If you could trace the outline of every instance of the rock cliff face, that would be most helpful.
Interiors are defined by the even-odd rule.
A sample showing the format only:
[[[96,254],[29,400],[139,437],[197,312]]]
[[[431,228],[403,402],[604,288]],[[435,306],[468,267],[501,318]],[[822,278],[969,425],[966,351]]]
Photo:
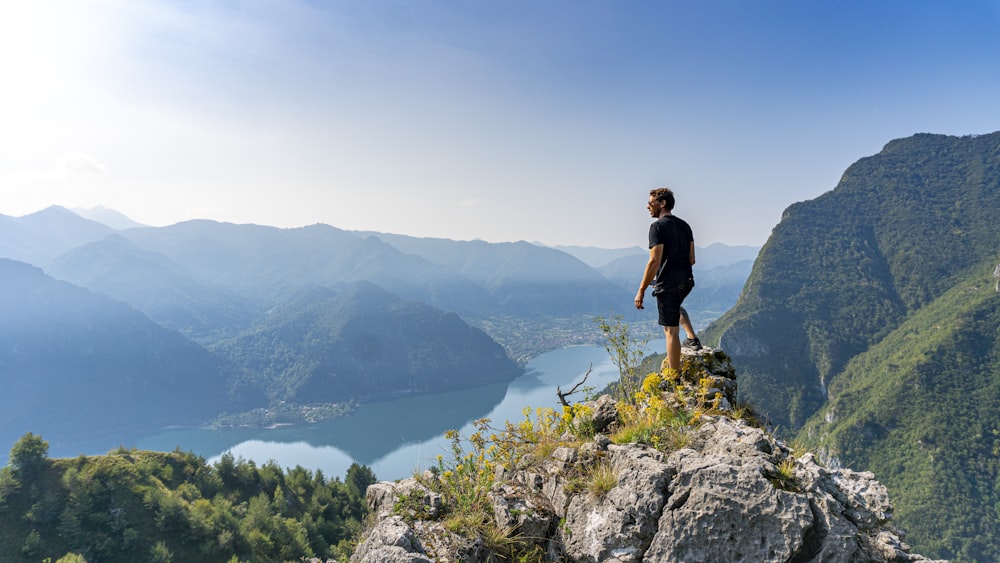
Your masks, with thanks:
[[[511,468],[499,467],[490,495],[495,528],[517,545],[523,561],[627,562],[650,561],[789,562],[928,561],[911,552],[891,523],[892,508],[885,488],[870,473],[824,467],[809,453],[796,457],[789,447],[765,431],[733,416],[736,377],[725,354],[707,349],[685,356],[684,385],[701,388],[700,402],[719,396],[711,408],[684,429],[682,446],[654,448],[634,443],[613,443],[608,437],[618,423],[595,415],[593,439],[559,446],[546,459]],[[395,483],[381,482],[369,488],[366,496],[377,521],[354,553],[352,562],[501,561],[508,556],[498,550],[497,544],[443,522],[449,507],[433,485],[440,476],[429,473]],[[574,477],[599,464],[610,468],[615,480],[607,490],[582,489]],[[665,398],[683,403],[683,395],[666,390]],[[592,411],[606,410],[610,400],[603,396]]]

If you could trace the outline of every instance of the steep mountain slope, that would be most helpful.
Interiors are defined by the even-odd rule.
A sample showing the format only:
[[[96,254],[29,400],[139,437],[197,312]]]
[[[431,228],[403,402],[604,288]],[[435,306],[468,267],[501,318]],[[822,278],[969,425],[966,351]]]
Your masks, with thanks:
[[[56,259],[46,269],[53,276],[104,294],[125,302],[164,326],[202,340],[213,341],[222,336],[233,336],[248,325],[255,313],[254,308],[244,299],[227,290],[203,284],[190,276],[178,265],[162,255],[140,249],[120,235],[111,235],[103,240],[78,247]]]
[[[1000,321],[1000,298],[993,273],[999,257],[984,264],[970,280],[957,285],[916,313],[880,342],[852,360],[829,386],[830,401],[799,433],[805,443],[823,450],[834,462],[872,470],[890,488],[896,501],[897,519],[924,552],[961,561],[1000,561],[1000,516],[994,508],[1000,504],[1000,422],[995,414],[1000,411],[1000,343],[996,336]]]
[[[278,308],[255,328],[240,336],[220,343],[214,349],[244,366],[253,376],[255,384],[264,388],[273,399],[294,401],[300,403],[335,402],[408,394],[451,390],[513,379],[520,371],[500,346],[480,330],[470,327],[457,316],[417,302],[403,300],[368,282],[359,282],[339,291],[323,287],[310,290],[286,306]]]
[[[68,283],[57,281],[30,265],[3,259],[0,263],[0,386],[0,444],[10,444],[26,432],[45,433],[57,455],[76,455],[83,440],[98,442],[110,436],[153,430],[167,425],[198,423],[224,409],[245,406],[249,403],[231,398],[229,384],[234,372],[232,366],[176,333],[159,326],[125,304]]]
[[[799,437],[825,449],[832,460],[878,473],[897,502],[899,521],[911,532],[907,541],[923,552],[960,561],[1000,560],[1000,518],[996,513],[1000,427],[994,423],[1000,402],[1000,294],[996,290],[1000,234],[1000,133],[973,137],[921,135],[889,142],[881,153],[852,164],[834,191],[789,208],[762,251],[737,305],[706,331],[705,340],[722,344],[741,370],[740,392],[791,435],[808,420]]]
[[[1000,132],[973,138],[922,134],[888,143],[881,153],[852,164],[834,190],[814,200],[790,206],[764,246],[737,305],[712,326],[705,336],[730,352],[743,371],[741,390],[781,427],[796,428],[821,407],[826,398],[825,388],[850,359],[877,343],[908,316],[969,276],[972,270],[1000,249],[1000,224],[995,219],[1000,208]]]

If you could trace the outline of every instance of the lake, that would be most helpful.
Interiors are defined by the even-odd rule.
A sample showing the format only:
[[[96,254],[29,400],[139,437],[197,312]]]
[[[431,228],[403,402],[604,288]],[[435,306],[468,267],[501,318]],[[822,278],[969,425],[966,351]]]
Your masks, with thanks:
[[[498,384],[458,391],[362,404],[349,416],[317,424],[288,426],[268,429],[243,429],[221,430],[197,429],[170,430],[139,439],[135,445],[140,449],[171,451],[177,448],[203,456],[213,463],[226,452],[261,464],[273,459],[283,469],[298,466],[313,470],[320,469],[329,477],[343,477],[353,462],[369,466],[380,480],[400,479],[436,464],[436,455],[443,454],[448,458],[450,442],[443,437],[446,430],[458,428],[465,437],[473,432],[472,422],[481,418],[490,418],[494,427],[502,428],[505,420],[521,421],[524,407],[557,407],[556,386],[566,392],[592,368],[586,385],[600,389],[618,378],[618,372],[605,349],[599,346],[574,346],[542,354],[528,363],[524,374],[508,384]],[[662,352],[666,343],[661,339],[649,342],[648,352]],[[572,399],[583,398],[578,393]]]

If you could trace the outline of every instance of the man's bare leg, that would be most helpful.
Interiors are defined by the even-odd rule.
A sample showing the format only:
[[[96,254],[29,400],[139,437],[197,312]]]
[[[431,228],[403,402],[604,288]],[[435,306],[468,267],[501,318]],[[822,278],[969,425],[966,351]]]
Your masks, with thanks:
[[[691,324],[688,316],[686,311],[682,306],[681,310],[680,321],[680,325],[683,329],[688,339],[692,339],[696,338],[696,334]]]
[[[680,359],[681,345],[679,337],[679,326],[664,326],[664,330],[666,341],[666,347],[668,363],[669,368],[679,371],[680,363]]]

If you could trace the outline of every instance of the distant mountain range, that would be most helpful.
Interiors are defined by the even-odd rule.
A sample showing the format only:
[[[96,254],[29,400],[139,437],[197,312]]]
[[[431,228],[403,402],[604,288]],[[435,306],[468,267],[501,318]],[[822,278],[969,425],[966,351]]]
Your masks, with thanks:
[[[200,281],[178,264],[159,253],[141,249],[119,234],[112,234],[98,241],[82,245],[52,261],[47,268],[49,274],[126,302],[158,323],[181,332],[196,339],[211,341],[219,337],[230,336],[251,323],[256,314],[256,309],[250,300],[228,289]]]
[[[922,134],[889,142],[881,152],[850,165],[835,189],[813,200],[789,206],[761,252],[737,304],[706,331],[706,342],[720,343],[741,369],[740,393],[767,414],[783,431],[826,453],[829,463],[871,470],[888,486],[897,506],[897,520],[910,534],[907,541],[926,554],[962,561],[1000,561],[1000,431],[1000,292],[1000,132],[987,135],[962,137]]]
[[[486,292],[490,315],[511,315],[524,318],[540,318],[584,314],[607,314],[611,311],[622,309],[630,303],[629,295],[592,268],[569,254],[553,249],[524,242],[510,243],[488,243],[481,241],[457,241],[376,233],[369,233],[407,254],[417,256],[461,279],[468,279]]]
[[[74,388],[72,396],[87,401],[95,394],[136,409],[126,426],[136,428],[205,422],[215,414],[277,403],[339,403],[417,393],[428,393],[508,381],[520,372],[510,356],[524,358],[527,350],[596,340],[598,332],[592,318],[620,312],[632,319],[642,318],[630,307],[643,264],[615,279],[566,252],[534,244],[428,239],[381,233],[349,232],[323,224],[291,229],[196,220],[163,227],[142,226],[110,209],[80,210],[94,221],[57,206],[21,217],[0,216],[0,255],[11,258],[6,268],[31,272],[53,314],[39,315],[29,309],[5,316],[11,333],[30,318],[40,327],[33,350],[46,350],[44,362],[15,373],[0,361],[0,376],[19,381],[7,399],[18,405],[16,427],[45,434],[59,453],[59,442],[70,443],[91,431],[59,417],[40,423],[48,415],[33,400],[61,393],[73,373],[106,373],[110,368],[79,350],[124,348],[139,356],[160,358],[156,367],[137,363],[132,371]],[[130,338],[102,308],[126,312],[147,325],[138,334],[154,330],[176,346],[159,346],[160,340]],[[58,344],[64,326],[84,326],[72,311],[91,310],[86,343],[77,348]],[[198,400],[166,400],[147,410],[145,390],[169,384],[198,396]],[[18,311],[26,298],[24,285],[4,289],[8,311]],[[606,250],[578,248],[574,252],[643,257],[641,249]],[[47,379],[30,377],[31,370],[51,371],[45,361],[62,366]],[[718,303],[734,302],[739,282],[730,281],[729,295],[714,296]],[[705,256],[726,254],[728,248],[705,250]],[[185,383],[190,374],[199,374],[200,386]],[[706,280],[698,289],[709,296],[711,284]],[[29,362],[22,345],[16,359]],[[114,386],[119,377],[136,384]]]
[[[70,210],[82,217],[105,225],[117,230],[122,230],[147,226],[135,221],[118,211],[101,206],[97,206],[92,208],[73,208]]]
[[[54,206],[41,211],[18,218],[0,215],[0,258],[6,258],[41,266],[47,265],[51,260],[77,246],[102,239],[116,230],[103,224],[83,218],[65,208]]]

